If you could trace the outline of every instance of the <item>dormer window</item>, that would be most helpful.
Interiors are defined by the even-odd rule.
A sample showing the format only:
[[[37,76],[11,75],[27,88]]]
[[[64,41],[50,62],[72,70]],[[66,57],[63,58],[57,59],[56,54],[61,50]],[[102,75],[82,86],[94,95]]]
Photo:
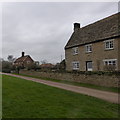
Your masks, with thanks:
[[[92,44],[87,45],[85,46],[86,50],[87,53],[92,52]]]
[[[73,49],[72,47],[73,55],[77,55],[78,53],[78,47],[74,47]]]
[[[109,41],[105,41],[105,48],[106,50],[113,49],[114,48],[114,44],[113,40],[107,40]]]

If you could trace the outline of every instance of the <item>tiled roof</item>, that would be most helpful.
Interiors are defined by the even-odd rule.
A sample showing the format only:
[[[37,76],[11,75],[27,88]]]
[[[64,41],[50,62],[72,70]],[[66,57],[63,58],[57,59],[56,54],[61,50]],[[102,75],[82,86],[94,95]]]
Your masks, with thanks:
[[[54,67],[54,65],[50,63],[45,63],[47,64],[41,64],[40,67],[46,68],[50,68]]]
[[[16,59],[14,63],[20,62],[24,62],[27,57],[31,57],[29,55],[25,55],[27,56],[20,57],[17,59]]]
[[[118,36],[120,36],[120,29],[118,29],[118,25],[120,28],[120,20],[118,20],[118,16],[120,19],[120,13],[117,13],[113,15],[101,20],[94,23],[86,26],[82,28],[79,28],[79,30],[74,32],[73,33],[68,42],[66,46],[65,45],[65,49],[75,46],[77,46],[89,43],[94,42],[101,40],[110,38]]]

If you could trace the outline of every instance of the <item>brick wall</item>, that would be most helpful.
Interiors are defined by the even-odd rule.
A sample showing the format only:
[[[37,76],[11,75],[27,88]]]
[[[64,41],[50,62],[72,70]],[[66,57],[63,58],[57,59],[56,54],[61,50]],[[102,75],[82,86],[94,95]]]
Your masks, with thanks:
[[[114,75],[109,75],[111,76],[107,75],[98,75],[94,74],[90,75],[81,74],[71,73],[64,73],[48,72],[43,72],[27,71],[20,71],[21,74],[24,74],[29,75],[42,77],[47,78],[51,78],[53,79],[64,80],[78,82],[83,83],[87,83],[101,86],[112,87],[118,87],[118,83],[120,80],[120,76]]]

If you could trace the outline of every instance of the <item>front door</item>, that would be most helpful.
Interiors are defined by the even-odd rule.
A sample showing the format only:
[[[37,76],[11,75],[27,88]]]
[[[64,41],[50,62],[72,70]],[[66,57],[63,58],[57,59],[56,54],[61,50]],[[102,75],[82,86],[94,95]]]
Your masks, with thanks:
[[[93,70],[92,65],[92,61],[87,61],[86,64],[86,70],[88,71],[92,71]]]

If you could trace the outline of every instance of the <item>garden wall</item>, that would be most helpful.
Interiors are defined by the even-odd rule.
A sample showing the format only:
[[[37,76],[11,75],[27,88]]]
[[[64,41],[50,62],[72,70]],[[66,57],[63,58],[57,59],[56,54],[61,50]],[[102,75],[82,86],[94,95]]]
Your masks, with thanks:
[[[118,85],[120,82],[120,76],[118,75],[105,75],[107,74],[103,75],[91,74],[91,75],[76,73],[70,73],[64,72],[66,73],[52,72],[44,72],[28,71],[23,70],[19,72],[22,74],[36,76],[45,78],[49,78],[61,80],[73,81],[76,82],[85,83],[97,85],[101,86],[112,87],[118,87]]]

